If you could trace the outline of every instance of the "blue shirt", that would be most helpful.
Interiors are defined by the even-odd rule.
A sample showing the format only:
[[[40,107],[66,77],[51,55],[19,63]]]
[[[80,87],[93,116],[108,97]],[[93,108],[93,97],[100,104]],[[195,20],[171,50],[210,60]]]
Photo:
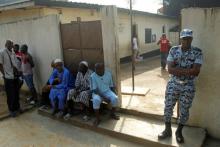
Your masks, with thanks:
[[[70,73],[65,67],[63,71],[64,72],[59,73],[57,69],[54,69],[49,80],[50,85],[52,85],[52,84],[54,80],[54,79],[59,78],[61,82],[59,82],[61,83],[57,85],[53,88],[58,89],[63,89],[68,90],[69,83],[70,77]]]
[[[174,46],[176,47],[172,47],[167,58],[168,63],[169,62],[173,62],[175,66],[176,67],[188,69],[192,68],[194,64],[198,64],[202,65],[203,61],[203,59],[202,50],[198,48],[194,47],[190,47],[192,48],[186,51],[182,51],[181,46]],[[176,80],[182,80],[180,81],[190,80],[192,81],[197,77],[193,76],[177,76],[171,75],[171,79]]]
[[[53,70],[48,81],[50,86],[51,85],[52,85],[55,78],[58,78],[56,76],[58,71],[56,70],[58,69],[53,68]]]
[[[100,94],[104,93],[109,90],[111,90],[112,86],[113,88],[114,86],[111,73],[109,71],[105,71],[104,75],[102,76],[97,75],[95,72],[91,75],[91,90],[93,91],[97,90]]]

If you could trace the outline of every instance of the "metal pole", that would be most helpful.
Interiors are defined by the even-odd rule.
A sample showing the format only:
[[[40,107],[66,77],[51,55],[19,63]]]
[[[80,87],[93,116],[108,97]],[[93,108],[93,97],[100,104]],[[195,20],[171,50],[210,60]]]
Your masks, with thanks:
[[[180,114],[180,103],[178,99],[177,104],[177,118],[179,118]],[[180,13],[179,20],[179,25],[180,27],[179,34],[180,36],[180,33],[182,29],[182,16]],[[179,40],[179,44],[181,44],[180,39]],[[179,36],[177,37],[181,38]]]
[[[130,0],[130,18],[131,32],[131,42],[132,56],[132,89],[134,92],[135,88],[134,77],[135,63],[134,55],[133,42],[133,25],[132,10],[132,0]]]

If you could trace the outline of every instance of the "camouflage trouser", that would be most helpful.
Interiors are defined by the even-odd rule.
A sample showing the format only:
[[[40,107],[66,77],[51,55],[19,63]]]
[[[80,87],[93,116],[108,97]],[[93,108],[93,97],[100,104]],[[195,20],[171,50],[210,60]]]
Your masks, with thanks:
[[[195,87],[193,82],[187,83],[178,83],[171,80],[170,80],[167,85],[165,97],[165,101],[164,116],[165,122],[170,122],[173,114],[173,110],[176,103],[179,99],[179,108],[180,112],[179,123],[184,124],[186,123],[189,117],[189,109],[192,105],[192,102],[194,97],[195,91]]]

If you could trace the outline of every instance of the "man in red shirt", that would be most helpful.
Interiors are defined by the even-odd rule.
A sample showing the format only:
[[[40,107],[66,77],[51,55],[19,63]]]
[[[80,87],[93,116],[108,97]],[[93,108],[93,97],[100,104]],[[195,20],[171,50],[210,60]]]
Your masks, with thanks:
[[[20,46],[17,44],[15,44],[13,48],[17,58],[21,63],[21,59],[22,53],[20,51]]]
[[[157,44],[159,45],[160,43],[160,47],[161,59],[161,68],[164,70],[166,66],[167,58],[169,51],[170,47],[170,43],[168,39],[166,38],[166,34],[163,34],[161,38],[160,39]]]

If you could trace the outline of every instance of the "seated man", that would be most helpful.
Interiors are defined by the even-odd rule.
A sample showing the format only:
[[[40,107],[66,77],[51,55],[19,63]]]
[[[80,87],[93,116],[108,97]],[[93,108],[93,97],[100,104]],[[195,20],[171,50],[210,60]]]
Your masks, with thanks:
[[[101,122],[99,114],[100,104],[102,103],[103,99],[104,98],[110,101],[112,106],[111,114],[111,118],[116,119],[114,120],[119,120],[119,115],[118,117],[115,113],[116,107],[118,103],[118,98],[114,92],[114,86],[111,73],[107,71],[105,71],[105,68],[103,63],[97,63],[95,66],[95,71],[91,76],[91,86],[93,102],[93,108],[95,112],[96,118],[96,119],[94,122],[94,126],[96,126]]]
[[[57,117],[59,117],[63,115],[64,113],[64,107],[66,99],[67,93],[69,89],[68,84],[69,86],[69,81],[70,73],[63,65],[63,61],[60,59],[55,59],[54,63],[55,65],[56,70],[54,70],[54,71],[50,80],[49,79],[50,84],[49,89],[50,87],[50,92],[49,96],[53,109],[53,113],[51,114],[55,115],[57,112]],[[57,85],[53,85],[53,82],[56,81],[60,83]]]
[[[52,76],[56,73],[55,69],[56,71],[54,61],[54,59],[51,63],[52,73],[46,84],[42,89],[42,94],[41,105],[50,106],[50,101],[49,97],[50,91],[50,81],[52,81],[52,85],[56,85],[59,84],[58,79],[55,78],[53,82],[52,79],[53,78],[56,76]]]
[[[64,119],[68,119],[72,115],[73,111],[72,113],[73,102],[75,103],[79,103],[81,104],[81,108],[83,111],[84,107],[86,111],[86,115],[82,118],[84,118],[84,120],[88,120],[88,114],[89,102],[91,97],[90,84],[90,77],[92,73],[92,72],[88,67],[88,63],[85,61],[81,61],[79,65],[79,70],[76,77],[75,88],[76,89],[72,89],[68,92],[67,101],[68,109],[68,113],[65,117]]]

